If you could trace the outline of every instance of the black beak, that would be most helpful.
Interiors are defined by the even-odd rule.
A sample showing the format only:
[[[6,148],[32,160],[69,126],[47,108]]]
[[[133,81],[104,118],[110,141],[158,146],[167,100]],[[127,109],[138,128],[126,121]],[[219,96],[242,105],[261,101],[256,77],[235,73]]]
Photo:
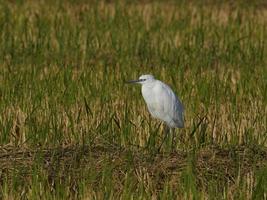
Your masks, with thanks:
[[[130,81],[125,81],[125,83],[129,83],[128,84],[141,82],[143,80],[128,80]]]

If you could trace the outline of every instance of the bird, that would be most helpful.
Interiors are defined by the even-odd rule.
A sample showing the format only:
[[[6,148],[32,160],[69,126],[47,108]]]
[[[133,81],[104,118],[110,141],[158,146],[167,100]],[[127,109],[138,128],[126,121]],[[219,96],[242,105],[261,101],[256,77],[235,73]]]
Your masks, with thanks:
[[[184,128],[184,107],[182,103],[171,88],[168,85],[161,81],[156,79],[153,75],[149,74],[142,75],[136,80],[130,80],[125,83],[138,83],[142,85],[141,91],[144,99],[146,103],[148,109],[152,117],[156,118],[166,123],[170,130],[170,131],[174,128]],[[160,148],[166,138],[166,134],[160,147]]]

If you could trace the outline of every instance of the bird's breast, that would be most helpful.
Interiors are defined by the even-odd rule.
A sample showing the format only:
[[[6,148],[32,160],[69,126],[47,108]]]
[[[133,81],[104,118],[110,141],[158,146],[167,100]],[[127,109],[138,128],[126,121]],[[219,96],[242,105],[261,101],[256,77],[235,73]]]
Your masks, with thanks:
[[[155,99],[156,97],[154,91],[153,93],[153,88],[144,86],[142,86],[142,95],[147,104],[153,104],[155,103]]]
[[[149,110],[153,117],[160,118],[160,114],[161,116],[164,112],[164,109],[163,104],[159,102],[159,98],[160,99],[158,95],[155,91],[155,88],[151,87],[142,87],[142,94],[145,101]]]

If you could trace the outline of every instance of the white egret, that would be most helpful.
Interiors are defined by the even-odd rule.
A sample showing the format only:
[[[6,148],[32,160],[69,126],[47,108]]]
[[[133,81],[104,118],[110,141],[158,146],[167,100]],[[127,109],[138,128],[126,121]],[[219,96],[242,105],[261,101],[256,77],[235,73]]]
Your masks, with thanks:
[[[127,81],[127,83],[138,83],[142,85],[142,95],[147,105],[149,111],[154,118],[158,118],[166,123],[170,129],[173,128],[184,128],[184,121],[183,116],[184,112],[184,108],[181,102],[170,87],[166,84],[160,81],[155,79],[153,75],[141,75],[138,80]],[[161,145],[160,144],[160,149],[166,137],[166,134]]]

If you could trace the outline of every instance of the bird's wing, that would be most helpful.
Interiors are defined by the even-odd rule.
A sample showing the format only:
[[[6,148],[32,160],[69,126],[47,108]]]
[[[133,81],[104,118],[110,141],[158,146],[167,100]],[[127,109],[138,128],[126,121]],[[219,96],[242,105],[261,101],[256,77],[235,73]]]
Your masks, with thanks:
[[[166,120],[171,126],[178,127],[183,127],[183,116],[184,108],[181,102],[169,86],[162,82],[161,81],[159,85],[158,83],[158,89],[156,90],[157,94],[156,93],[157,101],[157,102],[160,106],[162,111],[165,115]]]

